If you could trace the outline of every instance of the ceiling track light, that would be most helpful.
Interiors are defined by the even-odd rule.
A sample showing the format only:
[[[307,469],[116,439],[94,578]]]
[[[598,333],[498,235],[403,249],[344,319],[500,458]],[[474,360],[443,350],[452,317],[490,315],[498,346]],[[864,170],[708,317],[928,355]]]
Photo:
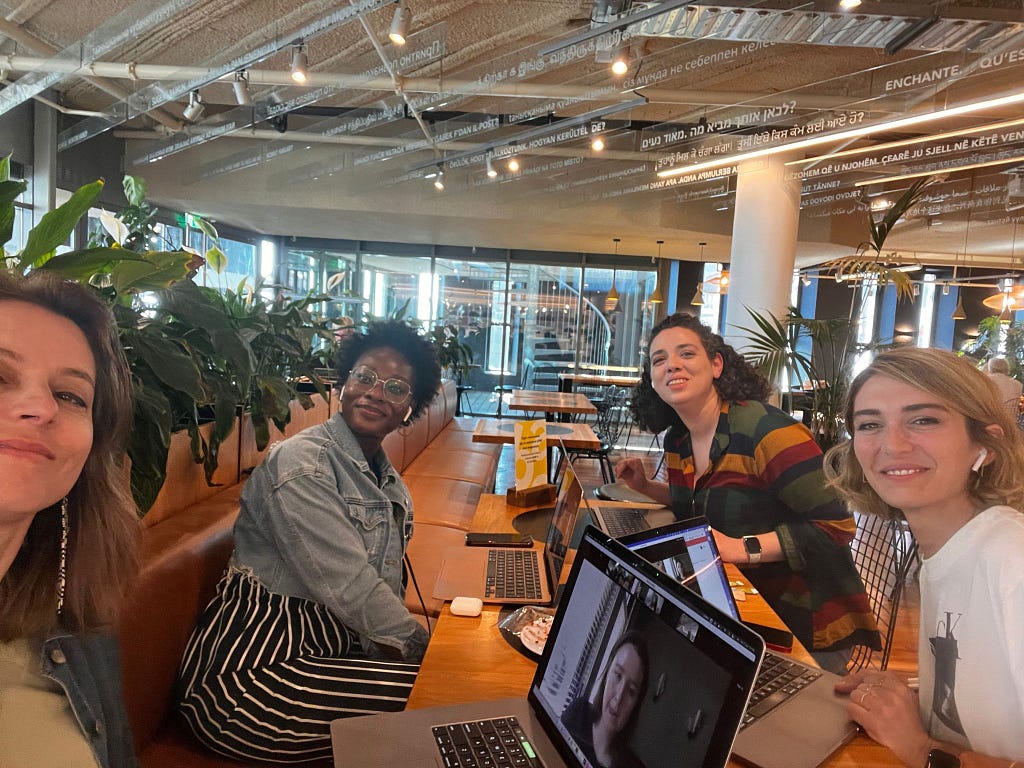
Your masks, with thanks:
[[[840,0],[839,7],[844,10],[851,10],[861,5],[861,0]]]
[[[303,43],[300,42],[295,44],[292,50],[290,69],[291,79],[298,84],[306,84],[308,77],[308,57]]]
[[[196,122],[203,112],[205,108],[198,90],[194,90],[189,93],[189,101],[188,105],[183,111],[183,118],[190,123]]]
[[[444,169],[443,164],[438,164],[437,168],[438,168],[437,172],[434,178],[433,184],[436,190],[440,191],[444,191],[445,187],[444,180]]]
[[[506,164],[507,169],[512,173],[518,173],[521,169],[521,164],[516,155],[516,142],[512,142],[511,147],[511,153]]]
[[[238,70],[235,74],[235,78],[232,84],[236,101],[239,106],[248,106],[252,104],[251,94],[249,90],[248,76],[245,70]]]
[[[404,0],[398,0],[388,34],[390,41],[397,46],[405,46],[409,34],[409,30],[411,22],[411,12],[405,4]]]
[[[497,177],[498,173],[493,164],[490,151],[485,156],[485,160],[486,174],[488,178],[493,179]]]

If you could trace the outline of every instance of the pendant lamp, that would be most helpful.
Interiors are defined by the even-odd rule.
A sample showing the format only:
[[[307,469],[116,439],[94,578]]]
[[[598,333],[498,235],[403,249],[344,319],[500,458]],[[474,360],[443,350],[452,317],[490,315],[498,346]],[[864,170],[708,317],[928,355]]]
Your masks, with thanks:
[[[660,286],[657,282],[648,300],[651,305],[655,305],[664,303],[664,299],[660,290]],[[658,259],[656,264],[660,265],[661,253],[661,248],[664,242],[663,240],[657,240],[658,250]],[[658,277],[656,272],[655,277],[656,282]]]
[[[693,298],[690,303],[695,306],[701,306],[704,304],[702,290],[703,283],[698,283],[696,291]]]
[[[951,316],[952,319],[957,320],[965,320],[967,317],[963,304],[962,295],[962,291],[958,285],[958,293],[956,306]],[[957,255],[954,266],[952,283],[957,284],[957,278],[959,255]]]
[[[605,313],[611,313],[616,309],[619,299],[619,295],[615,283],[616,270],[613,265],[613,276],[612,285],[604,301],[604,309]],[[617,263],[618,249],[618,245],[621,240],[620,238],[612,238],[615,245],[616,264]]]

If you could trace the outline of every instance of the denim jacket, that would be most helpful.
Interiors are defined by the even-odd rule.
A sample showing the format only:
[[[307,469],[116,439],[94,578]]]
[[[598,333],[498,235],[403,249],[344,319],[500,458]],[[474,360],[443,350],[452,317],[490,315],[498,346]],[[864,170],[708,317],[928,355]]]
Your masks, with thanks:
[[[406,661],[420,661],[428,639],[425,631],[403,605],[402,560],[412,529],[412,506],[409,491],[381,448],[373,458],[381,476],[379,481],[340,413],[325,423],[312,427],[278,444],[247,481],[241,497],[241,511],[234,528],[235,547],[233,566],[251,572],[271,592],[312,600],[324,605],[349,628],[359,634],[366,653],[380,654],[373,644],[397,649]]]
[[[122,696],[119,656],[116,641],[113,636],[100,633],[82,635],[56,634],[45,639],[41,653],[41,671],[44,676],[55,681],[63,688],[78,722],[101,768],[137,768],[138,764]]]

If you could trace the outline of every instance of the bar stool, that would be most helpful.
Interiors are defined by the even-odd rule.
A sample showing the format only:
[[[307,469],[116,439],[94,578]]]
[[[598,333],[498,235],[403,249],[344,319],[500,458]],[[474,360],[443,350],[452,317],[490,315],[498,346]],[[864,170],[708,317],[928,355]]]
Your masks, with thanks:
[[[471,399],[466,393],[472,391],[474,388],[468,385],[456,384],[457,394],[457,400],[455,416],[461,416],[467,413],[472,416],[476,416],[471,406]],[[465,395],[465,405],[463,400]]]

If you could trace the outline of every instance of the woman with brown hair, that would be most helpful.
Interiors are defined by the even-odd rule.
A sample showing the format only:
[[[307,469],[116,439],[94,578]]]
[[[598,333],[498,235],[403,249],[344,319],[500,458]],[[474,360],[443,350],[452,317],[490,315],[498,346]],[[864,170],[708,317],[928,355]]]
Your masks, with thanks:
[[[1024,450],[1024,438],[1005,409],[997,389],[985,374],[951,353],[934,349],[902,348],[881,354],[854,379],[847,397],[846,422],[851,439],[829,452],[825,466],[833,484],[857,511],[908,521],[920,553],[919,693],[910,689],[892,672],[859,672],[836,688],[849,695],[849,714],[877,741],[888,746],[906,766],[1004,768],[1024,762],[1024,604]]]
[[[822,667],[843,675],[853,644],[879,647],[879,637],[864,588],[848,549],[856,527],[852,516],[823,478],[821,451],[806,427],[782,411],[764,402],[771,390],[768,382],[719,336],[693,316],[677,312],[651,329],[648,360],[630,406],[640,428],[656,433],[668,429],[664,442],[669,483],[648,479],[638,458],[625,459],[616,466],[617,477],[634,489],[672,508],[678,519],[702,514],[710,521],[723,561],[736,563]]]
[[[135,766],[136,762],[121,695],[117,647],[110,631],[137,566],[138,521],[120,463],[132,413],[130,376],[110,311],[89,289],[40,271],[21,278],[0,271],[0,754],[5,768],[28,766]]]

